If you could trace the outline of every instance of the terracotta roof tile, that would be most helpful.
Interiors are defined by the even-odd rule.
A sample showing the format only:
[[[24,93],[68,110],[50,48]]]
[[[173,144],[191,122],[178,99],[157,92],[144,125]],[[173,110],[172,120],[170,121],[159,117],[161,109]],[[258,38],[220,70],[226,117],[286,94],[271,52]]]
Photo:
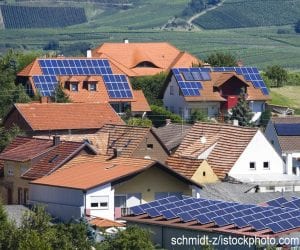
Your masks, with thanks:
[[[127,71],[126,74],[130,76],[134,76],[153,75],[163,71],[168,71],[172,65],[177,65],[183,67],[191,67],[193,63],[201,61],[193,56],[187,53],[183,53],[176,48],[170,44],[165,42],[159,42],[157,43],[105,43],[101,45],[92,51],[94,57],[108,58],[112,60],[116,66],[120,68],[123,72]],[[153,64],[153,67],[137,67],[138,63],[139,64],[143,62],[149,62]]]
[[[31,183],[36,184],[54,186],[64,187],[85,190],[87,190],[100,185],[128,176],[141,172],[155,164],[155,162],[151,160],[142,159],[124,158],[119,157],[115,159],[108,162],[101,162],[97,161],[97,155],[92,159],[88,157],[86,162],[75,165],[69,168],[65,168],[50,175],[41,178],[31,182]]]
[[[31,103],[29,104],[15,104],[15,107],[34,131],[47,130],[81,129],[100,128],[107,123],[125,124],[109,104],[91,103]]]
[[[125,227],[125,224],[115,221],[99,217],[96,217],[89,220],[89,224],[93,225],[100,228],[118,227]]]
[[[134,99],[135,101],[131,103],[131,110],[134,112],[147,112],[151,111],[151,109],[146,98],[145,98],[144,94],[142,90],[135,90],[133,91],[134,95]]]
[[[42,71],[41,70],[37,59],[34,60],[34,61],[27,66],[16,75],[19,76],[26,76],[41,75],[42,73]]]
[[[174,155],[169,157],[167,161],[169,166],[172,167],[173,162],[172,157],[182,157],[182,161],[188,165],[190,160],[188,156],[193,159],[198,159],[198,156],[210,147],[211,151],[206,159],[217,176],[222,180],[229,172],[234,164],[243,152],[258,130],[255,128],[249,128],[230,125],[223,124],[203,123],[196,123],[188,133]],[[210,144],[204,148],[202,144],[197,142],[203,135],[206,139],[206,143]],[[180,164],[176,163],[174,166],[179,172]]]
[[[54,171],[64,163],[72,157],[74,157],[80,150],[84,148],[84,143],[63,141],[64,142],[62,142],[56,146],[52,147],[52,149],[48,152],[26,172],[24,173],[22,177],[27,179],[31,179],[31,180],[39,178],[49,174]]]

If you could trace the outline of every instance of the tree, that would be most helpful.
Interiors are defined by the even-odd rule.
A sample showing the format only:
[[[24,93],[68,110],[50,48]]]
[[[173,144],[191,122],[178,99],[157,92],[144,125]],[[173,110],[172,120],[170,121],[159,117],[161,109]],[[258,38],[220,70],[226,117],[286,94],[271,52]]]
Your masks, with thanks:
[[[171,121],[176,123],[180,123],[182,122],[182,118],[178,115],[171,112],[162,107],[154,105],[151,105],[151,111],[148,117],[152,122],[155,127],[161,126],[161,125],[165,124],[165,120],[167,119],[171,119]]]
[[[54,96],[51,98],[55,101],[53,102],[60,103],[67,103],[72,101],[69,98],[69,97],[64,91],[60,83],[59,82],[56,88]]]
[[[296,33],[300,33],[300,18],[295,25],[295,31]]]
[[[232,108],[232,114],[230,118],[232,120],[238,120],[240,126],[251,126],[251,120],[253,115],[251,110],[246,99],[246,94],[244,89],[243,87],[239,96],[237,105],[236,106]]]
[[[110,238],[108,237],[106,241],[99,245],[98,249],[104,250],[108,250],[112,249],[117,250],[133,250],[131,249],[139,250],[146,249],[148,250],[155,249],[151,241],[150,236],[150,232],[147,230],[140,228],[136,226],[128,226],[126,230],[122,231],[118,231],[120,232],[114,238]]]
[[[152,121],[150,119],[146,118],[140,118],[132,117],[127,121],[127,125],[134,126],[148,127],[152,127]]]
[[[205,113],[198,109],[194,110],[191,114],[190,120],[189,122],[193,124],[197,121],[207,122],[208,121],[208,117]]]
[[[5,129],[2,125],[0,128],[0,153],[16,136],[20,135],[24,134],[23,133],[19,127],[15,125],[9,129]]]
[[[145,96],[149,103],[150,104],[158,105],[161,106],[163,101],[159,100],[159,95],[160,95],[166,78],[166,74],[164,73],[160,73],[153,76],[146,76],[133,78],[132,77],[131,82],[133,89],[139,90],[143,90],[143,92]]]
[[[210,64],[211,66],[216,67],[228,67],[237,66],[237,60],[233,54],[222,52],[217,52],[211,54],[207,57],[206,62]]]
[[[284,82],[287,82],[288,78],[288,74],[287,72],[282,66],[278,65],[268,66],[265,73],[268,78],[273,81],[272,87],[279,87],[283,86]]]
[[[191,0],[186,7],[182,12],[182,16],[187,17],[187,16],[191,16],[196,13],[200,12],[206,8],[205,4],[203,0]]]
[[[51,40],[42,48],[45,50],[55,50],[59,49],[59,41],[55,40]]]

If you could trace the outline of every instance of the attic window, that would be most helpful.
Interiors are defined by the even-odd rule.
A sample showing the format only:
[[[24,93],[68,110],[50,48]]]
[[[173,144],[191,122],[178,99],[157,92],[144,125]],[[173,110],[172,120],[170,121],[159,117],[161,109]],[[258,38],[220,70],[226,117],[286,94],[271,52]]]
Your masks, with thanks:
[[[206,175],[206,172],[204,170],[203,172],[203,177],[207,176]]]
[[[78,83],[70,83],[70,90],[74,92],[78,92]]]
[[[56,155],[48,161],[50,162],[48,163],[52,163],[56,162],[59,156],[60,155]]]
[[[147,149],[152,150],[153,148],[153,144],[147,144]]]
[[[144,67],[159,68],[151,62],[147,61],[144,61],[139,63],[134,67]]]
[[[255,170],[256,169],[256,165],[255,162],[250,162],[249,167],[251,170]]]
[[[270,165],[269,162],[263,162],[263,169],[270,169]]]
[[[89,82],[89,91],[92,91],[90,92],[95,91],[97,90],[97,86],[95,82],[91,82],[90,84]]]

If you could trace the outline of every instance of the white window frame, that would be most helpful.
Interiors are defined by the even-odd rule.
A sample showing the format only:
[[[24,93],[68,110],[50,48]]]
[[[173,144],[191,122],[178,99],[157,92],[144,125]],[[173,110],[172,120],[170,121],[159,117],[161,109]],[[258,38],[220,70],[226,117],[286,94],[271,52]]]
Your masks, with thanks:
[[[97,84],[95,82],[91,82],[90,84],[89,82],[89,91],[93,92],[97,91]],[[91,87],[94,86],[94,88]]]
[[[12,166],[9,166],[7,170],[7,176],[14,176],[14,170]]]
[[[104,210],[108,210],[109,208],[109,196],[91,196],[90,199],[90,209]],[[103,204],[106,203],[108,204],[106,206],[100,205]],[[97,204],[97,206],[92,206],[92,204]]]
[[[70,90],[73,92],[78,92],[79,90],[79,88],[78,83],[70,83]],[[73,89],[73,85],[75,88],[76,89]]]

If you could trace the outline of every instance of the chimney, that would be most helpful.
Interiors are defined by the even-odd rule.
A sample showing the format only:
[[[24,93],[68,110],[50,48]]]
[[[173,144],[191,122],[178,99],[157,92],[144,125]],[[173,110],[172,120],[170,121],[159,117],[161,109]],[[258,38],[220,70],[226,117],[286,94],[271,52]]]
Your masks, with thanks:
[[[238,68],[239,67],[243,67],[244,65],[243,61],[242,60],[238,60],[237,63]]]
[[[53,146],[56,146],[60,144],[60,136],[56,135],[54,136],[53,137]]]
[[[87,58],[92,58],[92,51],[91,50],[87,50]]]
[[[116,158],[121,156],[122,152],[122,148],[113,148],[113,155],[112,159]]]
[[[239,126],[239,121],[235,119],[233,121],[233,125],[235,126]]]
[[[129,42],[128,38],[124,38],[123,41],[125,44],[128,44]]]
[[[171,123],[171,119],[166,119],[165,121],[166,125],[172,124]]]
[[[48,96],[42,96],[40,99],[40,103],[48,103],[49,101],[49,100]]]

